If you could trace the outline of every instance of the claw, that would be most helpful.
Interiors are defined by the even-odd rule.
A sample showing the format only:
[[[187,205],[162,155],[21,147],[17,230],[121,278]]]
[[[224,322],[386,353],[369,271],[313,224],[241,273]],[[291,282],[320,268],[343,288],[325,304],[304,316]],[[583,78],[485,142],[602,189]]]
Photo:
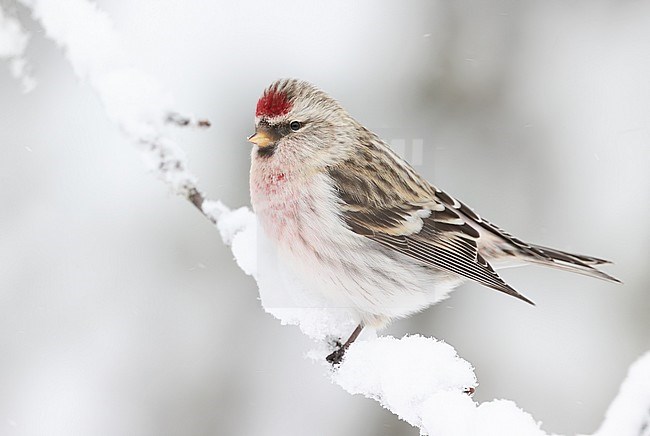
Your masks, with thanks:
[[[341,363],[345,353],[349,346],[354,342],[361,332],[363,328],[363,324],[359,324],[345,343],[342,346],[339,340],[335,341],[336,350],[326,357],[327,361],[334,366],[338,365]]]
[[[342,361],[345,354],[346,348],[345,348],[339,344],[339,346],[336,350],[326,357],[327,362],[328,362],[334,366],[340,365]]]

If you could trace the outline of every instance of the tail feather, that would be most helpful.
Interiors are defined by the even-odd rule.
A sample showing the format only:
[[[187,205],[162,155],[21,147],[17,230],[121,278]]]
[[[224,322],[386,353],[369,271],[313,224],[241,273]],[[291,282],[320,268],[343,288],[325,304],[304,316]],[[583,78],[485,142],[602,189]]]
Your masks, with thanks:
[[[611,263],[611,261],[584,255],[570,253],[555,249],[536,245],[531,245],[531,247],[544,254],[546,258],[535,256],[528,259],[530,262],[552,267],[593,277],[608,281],[620,283],[620,280],[592,266]]]
[[[607,281],[621,283],[618,279],[594,267],[594,265],[600,265],[612,263],[611,261],[595,257],[571,253],[543,246],[527,243],[515,237],[497,226],[475,214],[471,209],[461,202],[455,201],[451,207],[457,209],[465,220],[481,234],[479,249],[485,250],[492,255],[490,260],[501,261],[521,260],[525,262],[538,264],[577,273],[601,279]]]
[[[556,259],[560,259],[564,257],[567,257],[572,259],[576,259],[587,265],[592,265],[611,264],[612,262],[608,260],[585,255],[571,253],[565,252],[555,249],[548,247],[538,245],[534,245],[530,244],[535,248],[541,251],[545,254],[552,258]]]

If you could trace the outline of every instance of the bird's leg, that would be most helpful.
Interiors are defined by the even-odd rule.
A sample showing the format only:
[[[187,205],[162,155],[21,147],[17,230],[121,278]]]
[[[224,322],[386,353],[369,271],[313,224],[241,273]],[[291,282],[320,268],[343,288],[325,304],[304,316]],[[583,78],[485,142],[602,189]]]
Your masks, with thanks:
[[[342,345],[339,344],[338,348],[336,350],[326,357],[326,360],[333,365],[337,365],[340,364],[346,351],[349,347],[357,338],[363,329],[363,325],[359,324],[355,329],[346,342]]]

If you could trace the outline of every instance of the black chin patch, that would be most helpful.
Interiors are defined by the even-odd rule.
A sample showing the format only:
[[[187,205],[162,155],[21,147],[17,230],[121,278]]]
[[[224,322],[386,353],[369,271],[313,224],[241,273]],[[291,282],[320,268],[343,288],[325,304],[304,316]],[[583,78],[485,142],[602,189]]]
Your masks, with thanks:
[[[277,143],[273,143],[265,147],[258,147],[257,153],[259,157],[266,158],[272,157],[277,148]]]

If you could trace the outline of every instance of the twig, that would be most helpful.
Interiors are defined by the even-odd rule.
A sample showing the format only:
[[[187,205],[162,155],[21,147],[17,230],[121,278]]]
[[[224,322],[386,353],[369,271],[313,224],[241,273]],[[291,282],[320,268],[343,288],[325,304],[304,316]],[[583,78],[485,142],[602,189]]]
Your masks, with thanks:
[[[203,215],[214,224],[217,224],[215,217],[209,214],[203,209],[203,205],[206,200],[202,193],[198,191],[199,190],[193,186],[188,193],[187,198],[201,213]]]
[[[171,112],[166,115],[166,123],[174,124],[180,127],[188,127],[205,128],[209,128],[211,125],[210,121],[206,119],[197,119],[193,117],[189,116],[184,116],[178,113]]]

